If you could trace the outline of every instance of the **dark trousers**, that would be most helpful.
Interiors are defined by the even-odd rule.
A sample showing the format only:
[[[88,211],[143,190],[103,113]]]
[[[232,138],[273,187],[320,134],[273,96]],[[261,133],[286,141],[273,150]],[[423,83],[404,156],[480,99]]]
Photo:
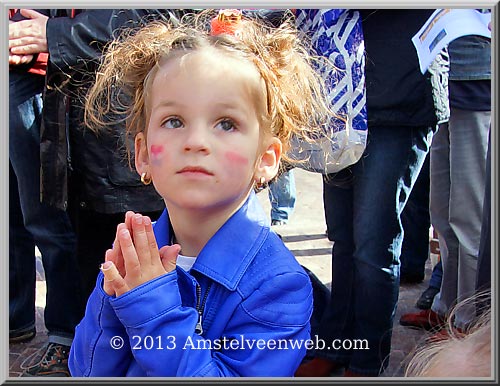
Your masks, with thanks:
[[[401,276],[407,275],[424,277],[425,273],[425,265],[430,253],[429,246],[430,212],[429,208],[430,188],[430,166],[429,155],[427,155],[424,163],[420,172],[401,216],[404,233],[401,256]]]
[[[401,214],[429,149],[432,130],[426,127],[416,128],[372,127],[369,131],[367,148],[361,160],[351,167],[336,174],[325,177],[324,190],[325,213],[330,237],[334,242],[332,253],[332,284],[331,301],[322,318],[319,336],[329,344],[349,341],[366,342],[367,349],[342,348],[318,351],[316,355],[347,365],[351,371],[368,376],[376,376],[386,368],[391,345],[391,331],[399,293],[399,266],[403,236]]]
[[[40,251],[46,278],[47,292],[44,318],[50,342],[70,345],[74,333],[74,329],[82,317],[84,309],[80,291],[80,278],[76,261],[76,238],[67,213],[44,204],[40,203],[40,129],[42,105],[41,92],[44,86],[44,76],[10,72],[9,77],[9,159],[11,164],[9,184],[9,329],[13,332],[20,332],[35,326],[35,243]]]

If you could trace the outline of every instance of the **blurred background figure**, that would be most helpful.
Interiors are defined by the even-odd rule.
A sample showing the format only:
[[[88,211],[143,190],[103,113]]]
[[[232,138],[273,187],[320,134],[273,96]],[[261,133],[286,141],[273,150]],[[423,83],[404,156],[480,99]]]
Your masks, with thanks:
[[[440,291],[435,297],[431,308],[418,313],[409,313],[401,317],[400,324],[407,326],[426,328],[440,328],[454,305],[473,295],[476,291],[478,259],[480,246],[486,179],[486,163],[491,114],[491,39],[479,36],[464,36],[451,42],[448,47],[450,58],[449,95],[450,107],[450,118],[448,123],[440,125],[431,147],[431,221],[438,234],[443,273]],[[453,327],[460,331],[466,329],[468,324],[476,317],[475,303],[469,303],[454,314]],[[449,331],[443,328],[436,336],[447,335]]]
[[[94,81],[98,63],[105,45],[129,28],[134,28],[155,19],[177,17],[170,10],[126,9],[51,9],[44,13],[25,9],[19,11],[21,21],[9,24],[9,50],[11,56],[34,55],[48,55],[46,74],[36,84],[43,86],[43,113],[40,119],[39,148],[30,152],[39,164],[34,177],[38,179],[36,199],[55,210],[66,211],[75,234],[66,240],[74,242],[71,258],[64,261],[72,266],[72,272],[79,272],[77,278],[65,273],[64,265],[60,264],[57,280],[68,286],[77,286],[79,297],[72,288],[56,292],[49,287],[49,297],[59,293],[70,298],[67,308],[62,301],[57,305],[58,310],[74,308],[80,310],[72,326],[76,325],[82,317],[87,299],[94,286],[105,252],[113,243],[117,224],[123,221],[126,211],[133,210],[149,216],[154,220],[160,215],[164,207],[164,202],[151,185],[143,185],[137,172],[130,167],[126,154],[126,147],[134,142],[125,136],[124,116],[107,116],[117,124],[98,137],[86,128],[83,121],[83,106],[87,89]],[[24,376],[52,376],[56,374],[68,375],[67,360],[72,337],[57,347],[50,341],[39,362],[27,369]]]
[[[48,350],[51,356],[58,359],[67,356],[74,334],[75,327],[83,315],[83,306],[80,276],[77,269],[76,250],[76,237],[69,218],[65,211],[40,202],[40,129],[42,118],[43,101],[42,94],[44,89],[47,55],[14,55],[10,53],[9,58],[9,315],[9,343],[21,343],[33,339],[36,334],[35,322],[36,318],[35,297],[36,287],[36,267],[35,244],[41,253],[47,288],[44,315],[44,321],[48,334]],[[48,376],[69,376],[67,365],[55,365],[39,375]],[[17,25],[26,18],[17,10],[12,9],[10,14],[11,26]],[[48,14],[48,10],[38,10],[42,13]]]
[[[295,178],[293,173],[293,169],[290,169],[283,172],[270,182],[268,187],[269,189],[268,193],[271,206],[271,225],[274,226],[285,225],[289,220],[293,212],[295,206],[296,194]]]

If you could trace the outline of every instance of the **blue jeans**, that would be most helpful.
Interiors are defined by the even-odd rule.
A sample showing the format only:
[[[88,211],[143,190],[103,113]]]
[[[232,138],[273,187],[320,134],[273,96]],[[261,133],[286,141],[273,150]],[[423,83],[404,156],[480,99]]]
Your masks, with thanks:
[[[391,331],[399,294],[400,257],[403,238],[403,228],[401,222],[401,214],[429,149],[432,132],[431,128],[370,127],[367,146],[363,157],[354,165],[335,174],[324,177],[324,203],[329,235],[334,242],[332,253],[332,287],[331,300],[321,322],[319,337],[331,345],[335,339],[346,342],[363,342],[369,349],[351,349],[343,348],[317,351],[315,355],[346,365],[351,371],[368,376],[377,376],[387,368],[391,345]]]
[[[44,86],[44,77],[25,73],[9,72],[9,159],[12,166],[9,183],[9,216],[9,330],[14,333],[32,329],[35,324],[35,243],[40,250],[46,278],[47,293],[44,317],[49,336],[49,342],[71,345],[75,327],[83,316],[84,306],[81,296],[80,280],[76,258],[76,239],[68,216],[65,212],[40,203],[40,159],[40,129],[42,105],[41,92]]]
[[[427,156],[413,188],[410,196],[402,214],[402,222],[405,236],[402,247],[401,259],[401,275],[413,275],[417,276],[421,275],[422,279],[425,277],[425,264],[430,255],[429,244],[430,214],[429,206],[430,192],[430,158]]]
[[[296,191],[295,180],[293,170],[290,170],[283,173],[269,185],[269,197],[271,204],[271,220],[280,220],[286,222],[288,221],[294,209],[296,197]]]
[[[440,259],[439,262],[434,266],[429,283],[429,287],[433,287],[439,289],[441,288],[442,277],[443,275],[442,261]]]

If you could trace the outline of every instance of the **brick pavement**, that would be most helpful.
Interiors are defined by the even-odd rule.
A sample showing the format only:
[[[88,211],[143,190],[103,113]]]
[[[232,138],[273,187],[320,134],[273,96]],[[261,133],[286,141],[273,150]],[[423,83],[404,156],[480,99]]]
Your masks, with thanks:
[[[285,243],[301,263],[310,269],[326,284],[331,283],[331,251],[332,243],[325,237],[325,224],[322,200],[321,175],[295,169],[297,192],[297,199],[295,212],[287,225],[275,228],[283,237]],[[427,333],[423,331],[400,326],[398,321],[401,314],[416,311],[415,302],[426,287],[431,271],[431,264],[429,260],[426,271],[426,278],[423,283],[416,285],[408,285],[400,287],[399,303],[394,325],[390,363],[384,376],[391,377],[402,377],[406,359],[416,345],[426,337]],[[39,263],[39,272],[37,284],[37,336],[29,343],[9,344],[9,377],[19,377],[23,366],[36,362],[37,354],[47,342],[46,330],[43,324],[43,311],[45,292],[43,272]],[[267,191],[259,193],[259,198],[267,212],[270,208]]]

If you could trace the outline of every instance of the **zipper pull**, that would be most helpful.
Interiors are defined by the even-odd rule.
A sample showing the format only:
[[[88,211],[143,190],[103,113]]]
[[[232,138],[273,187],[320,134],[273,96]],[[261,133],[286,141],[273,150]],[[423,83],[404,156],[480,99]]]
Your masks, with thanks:
[[[196,287],[196,309],[198,313],[198,321],[195,327],[195,333],[199,335],[201,335],[203,331],[202,324],[202,314],[203,310],[201,308],[200,310],[201,302],[201,287],[197,282]]]
[[[198,311],[199,316],[198,321],[195,328],[195,333],[199,335],[201,335],[203,333],[202,320],[202,312],[200,311]]]

